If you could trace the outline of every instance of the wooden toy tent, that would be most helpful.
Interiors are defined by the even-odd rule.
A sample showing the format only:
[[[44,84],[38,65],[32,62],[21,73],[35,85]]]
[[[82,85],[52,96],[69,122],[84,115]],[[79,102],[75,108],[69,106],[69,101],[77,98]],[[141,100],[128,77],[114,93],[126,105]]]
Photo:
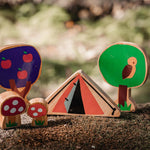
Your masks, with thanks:
[[[81,70],[80,70],[76,72],[63,83],[59,88],[46,98],[46,100],[48,104],[48,115],[54,114],[57,115],[84,115],[105,116],[114,117],[119,117],[120,115],[120,110],[118,107],[106,94],[96,83]]]

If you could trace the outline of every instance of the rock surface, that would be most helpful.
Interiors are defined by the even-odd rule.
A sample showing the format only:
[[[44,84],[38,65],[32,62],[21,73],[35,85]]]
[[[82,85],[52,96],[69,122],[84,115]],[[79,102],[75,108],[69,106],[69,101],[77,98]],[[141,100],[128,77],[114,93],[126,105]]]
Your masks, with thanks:
[[[62,149],[82,149],[86,150],[93,149],[118,149],[122,150],[129,149],[135,149],[146,150],[150,148],[150,103],[145,104],[139,104],[136,112],[132,113],[122,113],[121,118],[109,118],[86,116],[83,117],[79,116],[48,116],[48,127],[34,128],[30,126],[31,120],[26,114],[22,116],[23,125],[20,128],[7,130],[0,130],[0,149],[51,149],[55,150]]]

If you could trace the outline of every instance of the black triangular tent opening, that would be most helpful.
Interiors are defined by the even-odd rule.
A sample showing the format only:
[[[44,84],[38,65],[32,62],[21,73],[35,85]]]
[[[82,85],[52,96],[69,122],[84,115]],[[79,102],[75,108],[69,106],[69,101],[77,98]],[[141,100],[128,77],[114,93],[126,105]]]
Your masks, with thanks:
[[[85,114],[85,112],[82,100],[80,86],[80,82],[78,78],[78,81],[75,83],[73,83],[74,85],[69,94],[67,98],[65,98],[65,100],[64,104],[67,112],[70,113],[81,114]]]

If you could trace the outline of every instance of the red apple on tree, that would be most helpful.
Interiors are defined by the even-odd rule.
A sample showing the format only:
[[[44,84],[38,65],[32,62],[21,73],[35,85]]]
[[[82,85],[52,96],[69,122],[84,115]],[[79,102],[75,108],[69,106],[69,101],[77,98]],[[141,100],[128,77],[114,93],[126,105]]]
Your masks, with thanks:
[[[7,59],[7,61],[5,57],[2,57],[1,66],[3,69],[9,69],[11,66],[12,65],[11,60]]]
[[[32,62],[33,58],[33,56],[30,52],[29,54],[25,51],[24,50],[23,61],[27,63]]]
[[[25,70],[21,70],[21,68],[18,68],[19,72],[18,70],[17,75],[18,79],[26,79],[28,75],[27,71]]]

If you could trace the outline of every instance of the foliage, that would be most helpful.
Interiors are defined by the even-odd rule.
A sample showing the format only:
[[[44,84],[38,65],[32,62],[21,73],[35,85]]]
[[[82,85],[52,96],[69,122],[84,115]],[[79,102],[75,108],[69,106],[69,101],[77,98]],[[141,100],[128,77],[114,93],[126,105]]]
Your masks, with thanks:
[[[6,127],[14,127],[18,125],[16,124],[18,123],[14,122],[12,124],[10,120],[9,123],[6,123]]]
[[[24,4],[15,6],[9,9],[1,7],[0,12],[0,22],[1,42],[7,37],[11,38],[12,37],[16,39],[23,37],[22,32],[24,32],[19,29],[27,31],[27,33],[32,32],[31,36],[32,35],[36,34],[40,40],[39,39],[40,45],[44,45],[49,43],[55,43],[58,36],[64,31],[65,31],[64,22],[70,19],[69,14],[62,8],[58,7],[54,5],[50,5],[40,4],[40,5],[32,3],[26,3]],[[74,38],[76,39],[74,40],[82,42],[87,45],[94,45],[99,38],[103,38],[110,42],[123,41],[128,41],[136,43],[142,47],[149,48],[148,41],[150,37],[150,24],[149,20],[150,14],[150,10],[148,6],[140,7],[134,9],[130,9],[125,12],[124,13],[121,19],[116,19],[109,15],[94,22],[90,20],[82,20],[77,23],[83,26],[84,31]],[[27,41],[32,43],[34,42],[37,46],[37,39],[30,41],[31,39],[29,35]],[[9,31],[7,30],[9,27]]]
[[[42,64],[42,69],[41,78],[40,76],[39,80],[42,84],[46,84],[50,82],[53,79],[54,82],[60,82],[58,81],[66,78],[66,76],[70,76],[73,73],[80,69],[82,69],[88,74],[92,73],[93,67],[95,64],[96,66],[95,61],[92,60],[90,61],[85,62],[87,63],[83,62],[69,61],[54,61],[46,59],[45,58],[42,62],[43,66]]]
[[[84,42],[89,41],[90,43],[92,42],[93,44],[96,43],[99,38],[105,38],[110,41],[110,43],[121,41],[129,41],[135,43],[136,43],[142,47],[147,48],[150,50],[148,43],[150,36],[150,24],[149,20],[150,16],[150,11],[149,7],[145,7],[139,7],[136,9],[130,9],[125,12],[123,17],[120,19],[113,18],[112,16],[106,16],[103,18],[93,23],[94,22],[88,21],[81,21],[81,24],[85,26],[86,29],[85,32],[82,32],[77,40],[79,41],[80,40]]]
[[[36,45],[45,46],[49,44],[56,44],[58,37],[66,30],[64,26],[64,22],[70,19],[69,13],[68,13],[62,8],[58,7],[54,5],[50,5],[40,4],[41,5],[30,3],[24,3],[26,4],[14,6],[10,10],[2,7],[0,11],[0,30],[1,34],[0,38],[2,43],[6,41],[3,39],[10,38],[16,39],[21,41],[25,38],[26,42],[29,42]],[[148,6],[140,7],[135,9],[127,10],[124,14],[120,20],[108,15],[94,22],[90,20],[82,20],[77,23],[83,27],[83,31],[79,33],[76,37],[73,37],[75,41],[83,43],[88,46],[92,46],[96,44],[100,38],[103,42],[103,39],[111,43],[119,41],[128,41],[136,43],[141,46],[149,50],[149,46],[148,42],[150,37],[150,24],[149,20],[150,16],[150,10]],[[26,35],[28,38],[23,37]],[[33,34],[35,38],[33,40]],[[27,33],[25,35],[24,31]]]
[[[25,41],[31,43],[33,44],[31,45],[43,45],[45,46],[49,44],[53,44],[56,43],[56,40],[59,36],[65,29],[64,22],[68,20],[69,20],[69,15],[63,9],[56,6],[52,6],[41,4],[43,5],[35,5],[31,3],[27,3],[20,6],[13,7],[13,9],[8,10],[10,9],[2,8],[0,11],[0,30],[1,34],[0,38],[1,44],[9,37],[9,39],[13,38],[13,40],[15,39],[19,41]],[[34,36],[36,38],[33,38],[33,34]]]
[[[79,44],[86,50],[96,51],[99,53],[105,46],[110,44],[114,42],[123,41],[128,41],[136,43],[140,46],[145,49],[150,57],[150,47],[149,43],[150,31],[150,11],[149,6],[139,6],[134,9],[130,9],[126,10],[123,8],[123,13],[122,17],[118,19],[110,15],[105,15],[96,21],[83,19],[75,23],[79,27],[67,30],[64,25],[65,22],[71,19],[71,15],[63,8],[61,8],[55,5],[46,5],[42,3],[39,4],[35,3],[27,3],[29,2],[19,5],[14,5],[10,9],[2,6],[0,8],[0,45],[12,44],[17,43],[27,43],[35,46],[40,50],[40,54],[45,53],[45,49],[50,49],[49,45],[60,46],[58,48],[62,50],[67,47],[69,52],[70,50],[71,52],[70,45],[68,49],[68,42],[65,43],[65,47],[61,45],[62,41],[69,37],[69,41],[70,40],[74,47],[73,51],[77,51]],[[96,67],[96,61],[97,57],[91,62],[85,63],[79,63],[81,52],[78,56],[78,59],[74,60],[74,62],[67,60],[62,62],[57,60],[57,57],[55,61],[51,61],[47,53],[47,59],[43,58],[43,65],[42,74],[39,81],[31,88],[31,93],[29,93],[29,97],[44,96],[48,96],[45,93],[46,90],[57,88],[59,83],[60,84],[65,80],[66,76],[66,71],[71,69],[71,73],[73,73],[80,68],[84,70],[87,74],[99,79],[99,74],[94,71]],[[138,89],[132,90],[135,98],[137,97],[138,102],[145,102],[149,101],[149,93],[150,83],[146,81],[146,85]]]

